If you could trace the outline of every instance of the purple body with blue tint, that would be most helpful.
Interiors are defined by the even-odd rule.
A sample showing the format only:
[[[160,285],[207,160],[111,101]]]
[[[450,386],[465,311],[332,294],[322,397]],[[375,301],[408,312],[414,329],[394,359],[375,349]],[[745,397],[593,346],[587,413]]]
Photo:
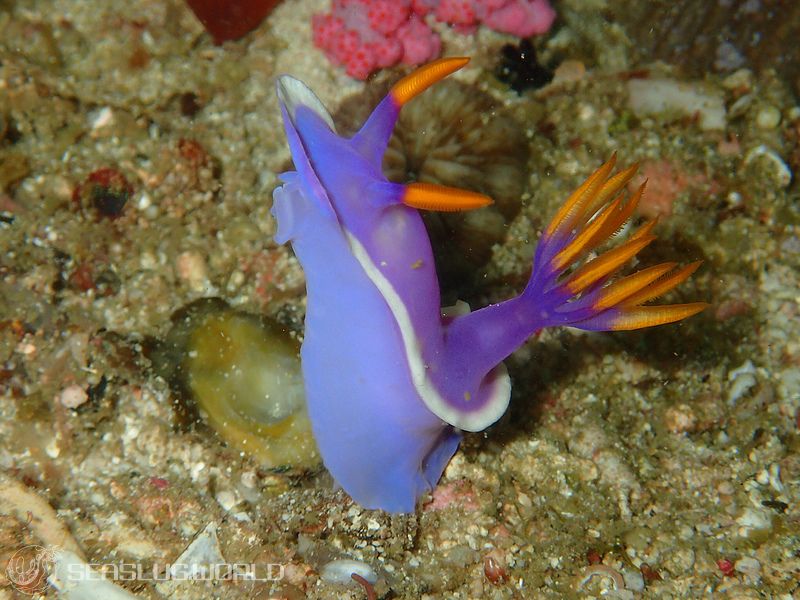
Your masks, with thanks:
[[[275,190],[273,212],[278,223],[277,242],[290,241],[307,279],[307,309],[301,357],[310,419],[323,460],[337,482],[362,506],[396,512],[412,512],[420,495],[435,485],[460,442],[461,430],[480,431],[495,422],[507,409],[511,386],[502,361],[540,328],[568,324],[585,329],[614,329],[621,312],[614,307],[596,308],[609,277],[602,271],[575,301],[576,288],[559,279],[565,267],[555,268],[556,256],[571,244],[581,244],[580,227],[571,227],[571,216],[560,219],[568,224],[546,232],[536,254],[530,282],[519,297],[469,313],[445,317],[440,307],[440,294],[428,235],[418,211],[404,204],[404,186],[386,181],[380,166],[400,108],[391,93],[377,107],[358,134],[348,140],[337,135],[331,117],[313,93],[300,81],[284,75],[278,81],[278,95],[296,171],[282,175],[283,185]],[[646,309],[630,308],[629,328],[655,324]],[[590,191],[619,189],[628,179],[607,180],[612,163]]]
[[[273,213],[278,223],[277,242],[290,241],[306,275],[308,300],[304,340],[301,353],[308,405],[315,436],[327,468],[342,487],[363,506],[398,512],[412,511],[419,496],[433,487],[460,442],[459,429],[482,429],[498,418],[507,406],[510,387],[503,367],[496,368],[507,352],[482,373],[470,373],[472,382],[467,385],[460,372],[454,375],[447,363],[460,364],[458,356],[470,357],[470,348],[452,348],[449,360],[437,278],[428,236],[418,211],[401,204],[402,187],[388,182],[381,172],[380,164],[399,109],[388,99],[381,103],[358,135],[348,141],[335,133],[321,103],[298,81],[284,76],[278,84],[288,139],[297,171],[283,175],[284,185],[275,191]],[[478,414],[481,422],[472,426],[457,414]],[[446,405],[449,396],[455,396],[452,409]]]

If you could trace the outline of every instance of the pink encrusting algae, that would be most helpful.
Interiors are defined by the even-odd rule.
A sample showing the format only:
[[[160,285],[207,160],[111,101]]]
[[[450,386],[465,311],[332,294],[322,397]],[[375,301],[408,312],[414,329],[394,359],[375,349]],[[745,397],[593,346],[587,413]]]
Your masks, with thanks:
[[[425,21],[428,14],[437,21],[450,24],[459,32],[469,34],[482,24],[494,30],[522,37],[547,32],[555,18],[555,13],[546,0],[333,0],[330,13],[314,15],[312,21],[313,41],[335,64],[344,66],[348,75],[357,79],[365,79],[376,70],[399,64],[418,65],[438,57],[441,50],[441,40]]]

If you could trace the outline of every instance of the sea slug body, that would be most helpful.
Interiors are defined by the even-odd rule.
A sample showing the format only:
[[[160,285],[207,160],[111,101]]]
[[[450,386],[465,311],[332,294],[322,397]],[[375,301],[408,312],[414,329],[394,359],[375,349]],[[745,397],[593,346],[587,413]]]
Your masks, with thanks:
[[[650,233],[655,223],[646,223],[623,244],[589,261],[584,258],[631,217],[644,188],[629,197],[623,191],[636,170],[634,166],[613,175],[614,158],[602,166],[571,196],[546,229],[537,248],[530,281],[519,297],[469,313],[443,315],[431,246],[418,210],[468,210],[488,205],[492,200],[477,193],[429,184],[394,184],[381,171],[382,158],[402,105],[466,63],[468,59],[450,58],[432,62],[400,80],[351,139],[339,137],[327,109],[303,83],[289,76],[279,77],[277,90],[295,170],[282,175],[283,185],[275,190],[272,212],[278,223],[276,242],[290,242],[305,272],[308,300],[301,359],[310,419],[323,461],[337,482],[362,506],[394,512],[412,512],[419,497],[435,485],[460,442],[462,431],[481,431],[505,413],[510,396],[510,382],[502,361],[539,329],[552,326],[570,326],[588,330],[633,329],[677,321],[703,310],[705,303],[664,306],[641,306],[685,280],[700,263],[675,270],[675,262],[658,265],[613,281],[613,274],[656,237]]]

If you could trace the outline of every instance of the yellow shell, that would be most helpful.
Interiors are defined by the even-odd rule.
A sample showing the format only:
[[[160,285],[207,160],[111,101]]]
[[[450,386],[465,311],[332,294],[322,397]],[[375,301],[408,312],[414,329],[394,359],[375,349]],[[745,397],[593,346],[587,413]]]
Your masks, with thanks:
[[[232,309],[220,301],[206,300],[189,306],[168,335],[166,345],[170,350],[161,354],[178,360],[177,368],[170,369],[172,383],[189,392],[200,413],[228,444],[253,456],[267,468],[288,467],[314,467],[320,462],[307,414],[299,355],[299,344],[277,323]]]

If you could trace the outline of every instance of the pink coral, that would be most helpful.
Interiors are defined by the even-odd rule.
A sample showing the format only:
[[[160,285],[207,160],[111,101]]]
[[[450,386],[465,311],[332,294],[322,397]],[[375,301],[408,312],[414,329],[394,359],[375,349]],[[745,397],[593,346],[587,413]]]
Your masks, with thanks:
[[[428,61],[439,56],[441,48],[441,41],[420,18],[415,15],[411,15],[407,22],[400,27],[397,32],[398,37],[403,45],[403,52],[402,63],[412,65],[417,65]]]
[[[500,3],[489,0],[483,4],[501,4],[495,8],[488,10],[482,20],[484,24],[494,30],[514,35],[520,37],[526,37],[547,32],[555,19],[555,12],[546,0],[515,0]]]
[[[358,79],[366,79],[373,71],[402,62],[413,66],[436,58],[440,53],[441,41],[423,19],[430,14],[438,21],[448,23],[461,33],[471,33],[482,23],[495,30],[523,37],[547,32],[555,17],[555,13],[546,0],[332,0],[331,13],[314,15],[312,20],[313,42],[336,64],[344,66],[348,75]]]
[[[435,11],[435,16],[438,21],[445,22],[455,26],[456,30],[465,33],[470,33],[474,30],[478,23],[478,19],[476,9],[480,3],[473,0],[440,0]]]
[[[410,0],[333,0],[331,13],[314,15],[312,21],[313,40],[315,45],[323,50],[333,62],[344,66],[348,75],[358,79],[366,79],[373,71],[402,62],[409,64],[418,64],[435,58],[440,52],[440,39],[420,20],[412,13]]]

